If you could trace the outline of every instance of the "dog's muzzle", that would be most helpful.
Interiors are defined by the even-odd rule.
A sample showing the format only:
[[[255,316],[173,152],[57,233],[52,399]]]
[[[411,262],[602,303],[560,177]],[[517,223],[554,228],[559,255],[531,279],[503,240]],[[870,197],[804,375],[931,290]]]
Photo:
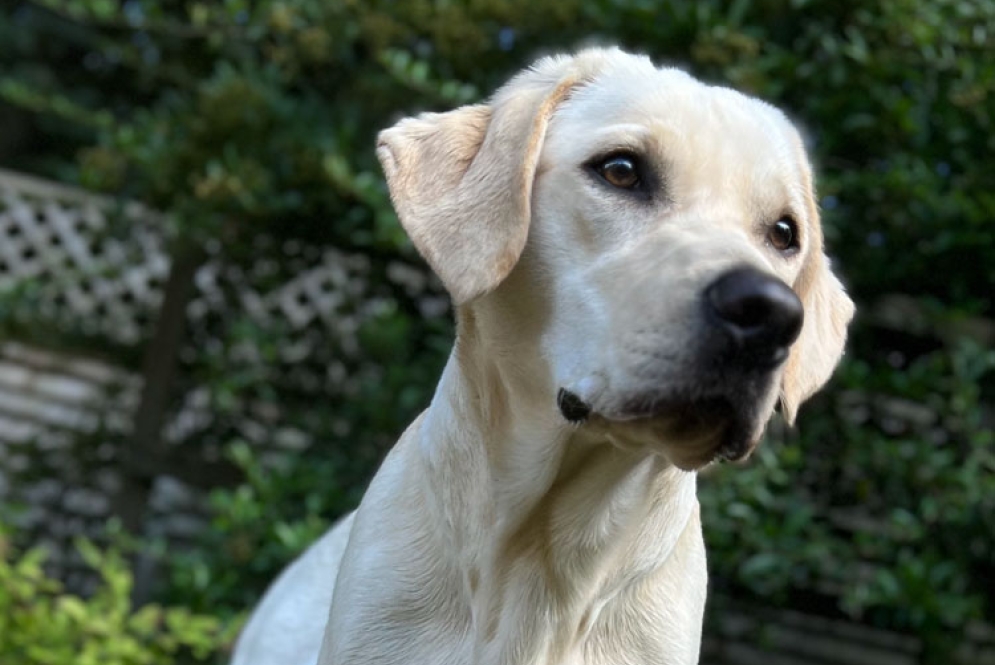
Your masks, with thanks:
[[[776,370],[785,360],[802,327],[804,312],[802,304],[791,288],[777,277],[743,265],[720,274],[698,294],[705,313],[700,321],[701,333],[687,354],[693,370],[660,374],[656,381],[638,383],[630,390],[604,396],[605,386],[590,377],[557,391],[557,406],[564,420],[575,425],[591,423],[611,427],[618,435],[639,441],[655,440],[677,446],[671,450],[686,468],[696,468],[711,459],[742,460],[754,449],[758,420],[764,416],[761,406],[776,383]]]

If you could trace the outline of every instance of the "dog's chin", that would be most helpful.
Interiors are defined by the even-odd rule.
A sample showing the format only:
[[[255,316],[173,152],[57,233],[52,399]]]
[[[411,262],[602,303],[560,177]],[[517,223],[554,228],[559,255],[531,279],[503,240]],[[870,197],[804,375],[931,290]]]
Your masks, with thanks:
[[[625,449],[647,451],[662,455],[677,467],[687,471],[698,470],[717,460],[741,461],[747,458],[757,444],[762,427],[757,414],[746,408],[737,407],[733,399],[725,396],[712,396],[692,399],[684,398],[656,399],[642,402],[634,401],[610,411],[592,411],[586,425],[602,432],[613,443]]]

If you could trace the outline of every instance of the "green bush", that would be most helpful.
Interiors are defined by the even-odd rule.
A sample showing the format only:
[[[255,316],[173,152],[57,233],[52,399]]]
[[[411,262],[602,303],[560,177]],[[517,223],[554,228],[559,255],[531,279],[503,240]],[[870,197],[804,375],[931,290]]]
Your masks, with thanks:
[[[210,496],[211,522],[196,549],[171,555],[167,569],[170,583],[164,593],[165,598],[202,612],[218,612],[221,607],[239,611],[252,605],[263,588],[272,581],[274,573],[318,538],[330,525],[329,516],[338,514],[358,503],[358,497],[343,497],[340,489],[346,482],[337,479],[339,474],[334,464],[325,459],[315,459],[308,465],[289,463],[277,469],[264,467],[247,444],[239,442],[231,445],[230,454],[245,474],[246,481],[234,489],[215,489]]]
[[[923,640],[923,662],[946,663],[972,621],[992,618],[995,609],[987,581],[995,571],[991,540],[995,529],[995,437],[983,421],[984,408],[979,398],[979,379],[995,375],[995,352],[967,342],[916,361],[886,387],[875,389],[876,400],[868,398],[872,372],[866,361],[852,360],[844,365],[837,380],[838,391],[820,400],[825,409],[806,418],[801,432],[770,437],[747,468],[720,468],[704,475],[701,496],[710,561],[721,589],[792,606],[821,605],[880,626],[913,633]]]
[[[131,605],[132,575],[125,560],[113,550],[102,551],[86,540],[79,540],[77,546],[82,559],[99,574],[100,585],[86,598],[64,592],[60,583],[46,575],[43,568],[45,554],[40,548],[21,553],[12,548],[6,529],[0,527],[0,661],[6,665],[145,665],[180,663],[211,662],[215,653],[232,643],[237,623],[224,624],[214,616],[194,613],[185,607],[150,604],[136,609]]]

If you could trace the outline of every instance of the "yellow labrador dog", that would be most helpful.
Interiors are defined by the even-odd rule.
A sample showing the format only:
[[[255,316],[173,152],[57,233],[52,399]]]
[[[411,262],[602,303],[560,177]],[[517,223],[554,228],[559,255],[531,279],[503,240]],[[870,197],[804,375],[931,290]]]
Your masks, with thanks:
[[[755,447],[778,401],[787,420],[828,379],[841,354],[853,307],[825,258],[811,173],[799,135],[779,110],[729,89],[707,86],[681,72],[617,50],[593,49],[572,56],[544,58],[500,89],[488,103],[405,120],[380,134],[378,152],[401,223],[453,298],[458,325],[456,343],[431,404],[404,434],[373,480],[360,506],[284,572],[265,597],[240,637],[235,665],[527,665],[688,664],[697,662],[706,586],[706,566],[695,491],[696,471],[717,458],[741,460]]]

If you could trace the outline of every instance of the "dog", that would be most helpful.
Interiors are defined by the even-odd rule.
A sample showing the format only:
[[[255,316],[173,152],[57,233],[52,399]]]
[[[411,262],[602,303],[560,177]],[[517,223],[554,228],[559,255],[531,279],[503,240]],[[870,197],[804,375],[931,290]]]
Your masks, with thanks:
[[[488,103],[403,120],[380,134],[377,151],[400,222],[452,298],[457,322],[456,342],[430,405],[407,429],[372,481],[359,507],[288,568],[266,594],[235,646],[234,665],[370,665],[696,664],[708,580],[694,473],[717,459],[742,460],[755,448],[778,403],[790,424],[800,404],[827,381],[841,356],[854,307],[825,257],[811,171],[799,134],[781,112],[763,102],[616,49],[589,49],[570,56],[544,58],[500,88]]]

